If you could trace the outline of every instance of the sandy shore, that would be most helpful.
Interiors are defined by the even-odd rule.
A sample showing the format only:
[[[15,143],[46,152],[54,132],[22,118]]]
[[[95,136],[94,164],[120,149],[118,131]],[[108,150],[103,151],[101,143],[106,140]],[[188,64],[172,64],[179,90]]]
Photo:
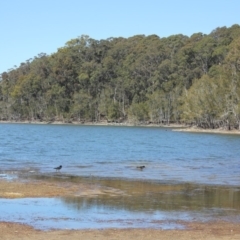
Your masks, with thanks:
[[[182,240],[198,239],[219,240],[235,240],[240,239],[240,225],[222,222],[209,223],[205,224],[201,223],[190,223],[187,230],[167,230],[145,229],[116,229],[94,230],[62,230],[42,231],[36,230],[28,226],[24,225],[11,223],[1,222],[0,225],[0,235],[2,240],[9,239],[13,240],[18,239],[26,240],[31,239],[40,240],[41,239],[56,240],[56,239],[63,240],[68,239],[75,240],[80,239],[91,240],[96,239],[101,240],[105,239],[118,240],[126,239],[125,240],[139,239],[146,240],[153,240],[158,239],[171,240],[175,239]]]
[[[177,128],[172,130],[174,131],[189,132],[202,133],[206,133],[223,134],[227,134],[240,135],[240,131],[238,130],[232,130],[216,129],[202,129],[195,127],[187,127],[183,128]]]
[[[21,224],[8,222],[0,222],[0,233],[1,239],[33,239],[38,240],[43,239],[47,239],[51,240],[56,239],[85,239],[89,240],[94,239],[117,239],[123,239],[127,240],[138,239],[172,239],[186,240],[189,239],[206,239],[213,240],[218,239],[222,240],[229,239],[240,239],[240,223],[220,222],[210,222],[206,223],[198,222],[181,222],[181,224],[185,225],[187,229],[181,230],[142,229],[107,229],[85,230],[59,230],[43,231],[37,230],[29,226]],[[89,197],[107,193],[107,194],[111,193],[111,189],[106,190],[105,186],[91,186],[85,183],[71,183],[67,182],[63,184],[56,181],[35,180],[29,181],[12,181],[0,180],[0,198],[7,198],[38,197],[56,197],[74,195],[78,195],[80,194]],[[113,188],[112,194],[116,194]]]

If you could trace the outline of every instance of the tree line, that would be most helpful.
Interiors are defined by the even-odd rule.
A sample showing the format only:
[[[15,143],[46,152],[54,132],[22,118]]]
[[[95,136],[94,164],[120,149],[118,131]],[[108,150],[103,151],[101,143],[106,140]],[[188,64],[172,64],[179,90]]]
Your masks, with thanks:
[[[2,73],[0,78],[0,120],[7,120],[18,121],[27,120],[32,121],[97,122],[102,121],[117,122],[166,124],[175,123],[182,123],[196,125],[203,128],[240,128],[240,26],[236,24],[230,27],[220,27],[213,30],[210,34],[196,33],[189,37],[180,34],[162,38],[156,35],[137,35],[127,38],[110,38],[102,40],[95,40],[85,34],[69,41],[55,53],[49,55],[42,53],[20,64],[20,66]]]

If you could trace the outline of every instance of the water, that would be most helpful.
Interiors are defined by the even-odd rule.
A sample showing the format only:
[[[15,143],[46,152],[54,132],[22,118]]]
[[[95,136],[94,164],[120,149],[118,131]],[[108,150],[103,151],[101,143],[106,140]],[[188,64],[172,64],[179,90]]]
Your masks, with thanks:
[[[140,212],[133,212],[122,209],[114,209],[114,208],[98,204],[86,206],[84,202],[78,203],[78,208],[64,204],[62,199],[30,198],[23,199],[0,199],[0,207],[1,215],[0,219],[3,221],[19,222],[30,225],[38,229],[44,230],[57,229],[88,229],[113,228],[132,228],[130,227],[146,228],[179,229],[183,228],[182,224],[177,223],[177,217],[167,221],[162,221],[167,219],[167,214],[163,212],[148,213]],[[186,219],[186,214],[183,215]]]
[[[0,171],[5,171],[9,170],[16,171],[38,171],[46,173],[54,171],[53,168],[59,165],[63,165],[62,173],[84,176],[117,177],[133,179],[167,181],[190,182],[209,184],[235,185],[239,185],[240,181],[240,136],[197,133],[177,132],[160,128],[134,127],[90,126],[62,125],[9,124],[0,124]],[[141,171],[135,168],[140,165],[146,165],[145,169]]]
[[[95,179],[92,184],[99,184],[110,187],[114,189],[117,185],[120,190],[116,195],[101,194],[97,197],[85,197],[73,196],[58,198],[31,198],[9,199],[0,199],[0,221],[21,222],[42,230],[57,229],[72,229],[127,228],[143,228],[182,229],[185,227],[184,223],[191,221],[209,221],[220,220],[240,222],[240,187],[209,186],[190,184],[159,184],[151,182],[128,181],[112,179]],[[77,178],[80,182],[84,179]],[[126,194],[120,194],[121,191]]]
[[[21,175],[30,180],[35,178],[44,180],[65,181],[83,182],[92,185],[97,184],[123,193],[116,196],[109,194],[90,196],[71,196],[67,198],[40,198],[0,199],[0,221],[8,221],[24,223],[39,229],[47,230],[52,228],[63,229],[105,228],[114,227],[120,228],[139,227],[170,229],[175,228],[184,228],[180,221],[204,221],[217,220],[240,221],[240,135],[226,135],[182,132],[178,132],[163,128],[132,127],[58,125],[17,124],[0,124],[0,179],[9,180]],[[63,164],[62,172],[56,174],[53,168]],[[142,171],[136,167],[142,165],[146,166]]]

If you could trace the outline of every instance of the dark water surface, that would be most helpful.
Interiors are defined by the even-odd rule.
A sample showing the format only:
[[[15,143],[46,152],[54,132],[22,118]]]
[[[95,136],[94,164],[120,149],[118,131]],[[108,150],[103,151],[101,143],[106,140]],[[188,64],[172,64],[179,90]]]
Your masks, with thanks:
[[[10,221],[26,223],[40,229],[59,228],[72,228],[76,229],[89,228],[126,227],[179,228],[183,227],[178,221],[205,221],[218,219],[234,221],[240,221],[240,135],[228,135],[197,133],[177,132],[164,128],[101,126],[51,125],[23,124],[0,124],[0,179],[10,179],[15,177],[19,174],[42,177],[55,176],[54,167],[63,165],[60,175],[67,179],[78,178],[76,180],[120,190],[126,194],[116,196],[108,195],[94,197],[90,198],[73,196],[68,198],[48,199],[44,198],[36,199],[29,198],[12,200],[6,199],[0,199],[0,221]],[[147,166],[141,171],[136,167],[141,165]]]

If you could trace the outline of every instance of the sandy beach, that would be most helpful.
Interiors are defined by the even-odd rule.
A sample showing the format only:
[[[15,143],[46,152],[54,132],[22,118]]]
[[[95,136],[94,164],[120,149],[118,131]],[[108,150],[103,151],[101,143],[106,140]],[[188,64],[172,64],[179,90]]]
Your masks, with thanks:
[[[29,226],[18,224],[2,222],[0,224],[0,230],[1,240],[9,239],[13,240],[18,239],[26,240],[31,239],[40,240],[44,239],[53,240],[57,239],[61,240],[70,239],[74,240],[81,239],[91,240],[95,239],[104,240],[102,239],[121,240],[123,239],[128,240],[136,239],[149,240],[159,239],[170,240],[176,239],[181,240],[197,239],[212,240],[235,240],[240,239],[240,225],[222,222],[210,223],[205,224],[199,223],[190,223],[187,225],[188,229],[186,230],[167,230],[145,229],[121,229],[87,230],[61,230],[43,231],[35,230]]]
[[[229,239],[240,239],[240,223],[235,223],[218,221],[210,222],[201,222],[196,221],[192,222],[181,222],[185,227],[185,229],[181,230],[142,229],[114,229],[74,230],[57,230],[43,231],[37,230],[29,226],[23,224],[7,222],[0,222],[0,231],[1,239],[37,239],[35,240],[46,239],[52,240],[55,239],[85,239],[89,240],[94,239],[124,239],[128,240],[133,239],[178,239],[182,240],[191,239],[207,239],[211,240],[218,239],[222,240]],[[82,195],[90,197],[99,194],[105,194],[107,190],[103,187],[93,187],[83,183],[60,183],[56,181],[34,180],[36,181],[17,181],[19,180],[12,181],[0,180],[0,197],[12,199],[13,198],[38,197],[56,197],[73,195],[81,192]]]

